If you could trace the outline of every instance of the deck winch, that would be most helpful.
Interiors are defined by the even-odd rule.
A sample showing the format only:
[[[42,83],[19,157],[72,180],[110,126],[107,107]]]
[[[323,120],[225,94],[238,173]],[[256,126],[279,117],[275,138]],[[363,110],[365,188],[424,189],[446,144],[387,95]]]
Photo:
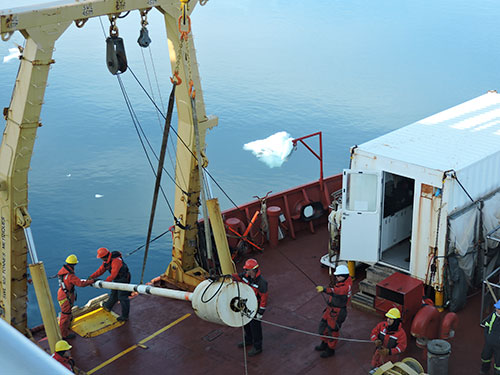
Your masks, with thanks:
[[[126,291],[152,295],[187,301],[191,301],[192,307],[198,317],[206,321],[232,327],[240,327],[245,325],[251,321],[257,310],[258,304],[256,296],[252,288],[247,284],[225,279],[220,281],[205,280],[198,285],[193,292],[189,292],[146,285],[128,284],[102,281],[98,280],[92,286],[96,288]]]

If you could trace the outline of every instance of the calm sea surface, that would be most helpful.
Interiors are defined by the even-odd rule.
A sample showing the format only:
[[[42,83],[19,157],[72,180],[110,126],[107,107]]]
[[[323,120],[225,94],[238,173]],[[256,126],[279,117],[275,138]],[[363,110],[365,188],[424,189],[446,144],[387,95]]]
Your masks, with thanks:
[[[209,132],[207,142],[210,172],[235,202],[243,203],[270,190],[275,192],[319,178],[319,162],[302,146],[282,168],[270,169],[242,148],[243,144],[286,129],[294,138],[322,130],[325,175],[335,174],[348,166],[348,148],[500,87],[500,56],[498,22],[500,18],[500,4],[497,0],[377,1],[210,0],[205,7],[198,6],[192,16],[192,24],[207,113],[219,116],[219,126]],[[102,246],[128,253],[145,243],[154,184],[154,178],[138,139],[117,81],[106,69],[104,36],[99,19],[92,19],[81,29],[71,26],[57,42],[42,114],[29,177],[29,211],[33,219],[32,230],[40,259],[44,262],[48,275],[54,275],[71,252],[78,256],[77,276],[86,277],[99,266],[95,250]],[[121,35],[124,39],[130,67],[149,89],[148,70],[156,101],[166,104],[171,87],[165,30],[159,12],[153,11],[149,14],[150,50],[141,51],[136,42],[140,26],[138,11],[117,22]],[[130,74],[126,72],[122,77],[135,110],[150,141],[158,152],[161,140],[160,122],[151,104]],[[165,270],[171,258],[171,237],[167,235],[151,245],[145,278],[149,280]],[[0,65],[0,107],[8,107],[18,67],[17,59]],[[166,202],[161,198],[153,235],[158,235],[173,224]],[[132,272],[134,283],[139,281],[144,253],[140,251],[126,258]],[[41,323],[34,292],[30,285],[29,326]],[[15,33],[9,42],[0,42],[0,56],[7,55],[14,42],[24,44],[20,33]],[[92,288],[79,289],[79,304],[102,293]],[[36,1],[0,1],[0,10],[10,6],[31,5]],[[173,206],[173,186],[164,175],[163,186]],[[213,185],[214,195],[219,196],[223,209],[233,206]],[[161,94],[157,90],[150,55],[153,59]],[[55,299],[58,281],[51,279],[50,284]],[[173,165],[167,159],[167,168],[173,176]],[[104,29],[108,31],[109,21],[103,18]]]

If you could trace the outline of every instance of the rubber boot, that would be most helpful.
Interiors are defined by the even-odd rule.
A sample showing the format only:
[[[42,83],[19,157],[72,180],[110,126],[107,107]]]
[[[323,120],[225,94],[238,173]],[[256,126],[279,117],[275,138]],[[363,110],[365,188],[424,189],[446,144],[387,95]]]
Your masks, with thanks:
[[[480,374],[483,375],[489,374],[490,372],[490,362],[483,362],[481,366]]]
[[[323,351],[327,349],[327,345],[326,342],[322,341],[319,345],[315,346],[315,350],[318,351]]]
[[[255,356],[261,353],[262,352],[262,348],[256,348],[254,345],[253,348],[248,352],[248,356],[251,357]]]
[[[320,357],[323,358],[327,358],[333,356],[335,354],[335,350],[328,347],[327,348],[327,349],[321,353]]]

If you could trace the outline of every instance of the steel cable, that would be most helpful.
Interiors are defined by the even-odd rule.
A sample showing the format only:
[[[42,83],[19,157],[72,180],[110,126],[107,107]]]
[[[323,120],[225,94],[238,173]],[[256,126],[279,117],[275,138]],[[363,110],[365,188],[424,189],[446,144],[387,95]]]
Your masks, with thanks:
[[[261,322],[281,328],[289,330],[300,333],[306,334],[312,336],[328,339],[332,339],[342,341],[358,342],[363,343],[369,343],[373,342],[371,340],[363,339],[352,339],[341,337],[337,337],[322,335],[295,328],[272,322],[263,320],[255,317],[253,319]]]

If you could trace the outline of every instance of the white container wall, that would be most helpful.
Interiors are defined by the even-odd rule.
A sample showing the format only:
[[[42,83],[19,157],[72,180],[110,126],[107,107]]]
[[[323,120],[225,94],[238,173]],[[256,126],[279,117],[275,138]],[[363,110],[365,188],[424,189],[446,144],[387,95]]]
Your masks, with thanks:
[[[377,261],[407,272],[424,281],[429,281],[430,262],[434,259],[438,268],[431,285],[442,286],[444,272],[443,268],[448,236],[448,217],[471,204],[473,200],[485,198],[500,187],[500,95],[495,92],[489,92],[474,99],[419,121],[353,148],[350,170],[344,171],[343,200],[348,199],[356,191],[370,188],[366,186],[354,186],[356,180],[346,178],[355,173],[380,175],[377,187],[371,189],[381,196],[379,218],[368,220],[364,218],[368,212],[354,207],[343,216],[341,235],[341,259],[372,262]],[[405,187],[412,200],[396,210],[391,208],[401,186]],[[500,207],[489,203],[490,217],[500,217]],[[455,232],[454,240],[470,245],[472,239],[462,233],[459,239]],[[469,276],[474,265],[466,262],[463,266]],[[365,233],[369,233],[371,241],[367,243]],[[455,225],[466,220],[456,219]],[[362,202],[357,202],[358,207],[363,207]],[[372,231],[379,231],[377,237]]]

